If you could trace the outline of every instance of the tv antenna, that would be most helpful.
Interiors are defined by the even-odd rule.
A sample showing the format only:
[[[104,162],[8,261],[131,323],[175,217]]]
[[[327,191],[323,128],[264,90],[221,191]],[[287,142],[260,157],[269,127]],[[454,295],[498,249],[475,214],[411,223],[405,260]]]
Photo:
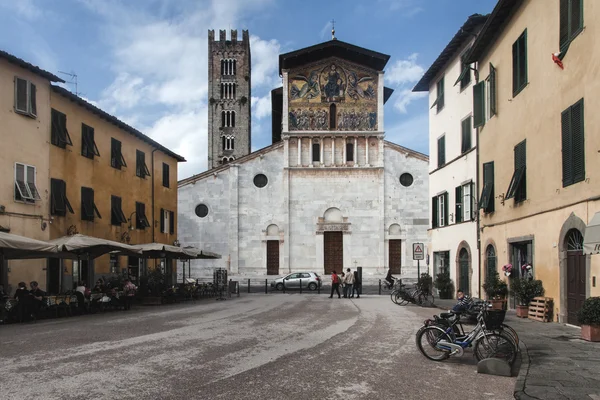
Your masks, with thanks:
[[[60,71],[57,72],[59,73],[70,77],[70,80],[65,83],[69,84],[74,85],[75,89],[75,95],[79,96],[80,94],[78,91],[78,78],[77,74],[73,72],[71,73]]]

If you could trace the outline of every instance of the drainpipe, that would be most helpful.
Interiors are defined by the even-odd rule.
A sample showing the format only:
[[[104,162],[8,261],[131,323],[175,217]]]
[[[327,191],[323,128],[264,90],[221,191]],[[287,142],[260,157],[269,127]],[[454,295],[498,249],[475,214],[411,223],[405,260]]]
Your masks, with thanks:
[[[155,241],[155,192],[154,188],[155,184],[155,178],[154,173],[155,175],[154,166],[154,154],[158,149],[157,150],[156,148],[152,150],[151,155],[152,181],[151,190],[152,216],[152,243],[156,242]]]
[[[480,242],[480,213],[479,202],[478,202],[480,190],[479,167],[479,157],[480,151],[479,146],[479,142],[480,126],[476,130],[476,182],[475,186],[477,212],[476,224],[477,236],[476,235],[477,240],[478,262],[478,292],[479,298],[481,298],[482,276],[482,258]],[[477,61],[474,72],[475,78],[476,83],[479,83],[479,78],[478,63]]]

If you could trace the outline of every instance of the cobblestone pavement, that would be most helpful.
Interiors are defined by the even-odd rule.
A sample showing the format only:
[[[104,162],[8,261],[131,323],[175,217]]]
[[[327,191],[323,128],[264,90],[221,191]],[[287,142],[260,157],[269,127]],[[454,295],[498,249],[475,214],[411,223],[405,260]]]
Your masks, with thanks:
[[[5,400],[30,398],[49,399],[313,399],[495,399],[512,399],[516,379],[477,374],[475,359],[471,353],[439,363],[427,360],[416,349],[414,337],[423,320],[438,310],[396,306],[385,296],[363,296],[359,299],[329,299],[327,295],[305,295],[297,294],[245,295],[224,301],[206,300],[185,304],[135,308],[131,311],[40,321],[34,324],[16,324],[0,326],[0,397]]]

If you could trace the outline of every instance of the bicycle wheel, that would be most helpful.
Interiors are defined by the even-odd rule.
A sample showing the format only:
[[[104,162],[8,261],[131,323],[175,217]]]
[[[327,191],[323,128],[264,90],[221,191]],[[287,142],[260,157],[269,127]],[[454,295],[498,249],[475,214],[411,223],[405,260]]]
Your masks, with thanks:
[[[513,341],[518,352],[519,348],[519,343],[520,343],[518,335],[515,330],[511,327],[505,324],[502,324],[501,327],[502,332],[504,333],[513,339]]]
[[[400,306],[403,306],[407,304],[408,302],[408,300],[407,300],[404,292],[398,292],[396,295],[395,303]]]
[[[391,292],[390,296],[393,303],[397,304],[396,297],[397,296],[399,292],[398,290],[395,290]]]
[[[516,358],[517,354],[517,350],[511,338],[503,333],[485,333],[479,338],[475,344],[474,351],[476,357],[478,361],[488,358],[496,358],[505,360],[512,365]]]
[[[426,293],[420,293],[419,296],[419,304],[423,307],[433,307],[434,303],[434,296],[430,294]]]
[[[425,357],[433,361],[442,361],[446,359],[450,356],[450,350],[448,349],[439,348],[438,343],[442,340],[449,342],[453,342],[447,333],[444,330],[435,326],[422,327],[417,333],[416,338],[416,343],[419,350]]]

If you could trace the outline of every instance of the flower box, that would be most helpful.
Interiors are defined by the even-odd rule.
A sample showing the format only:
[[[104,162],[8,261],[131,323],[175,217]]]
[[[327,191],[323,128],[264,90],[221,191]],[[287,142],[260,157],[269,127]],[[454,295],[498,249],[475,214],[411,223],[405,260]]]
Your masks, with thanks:
[[[600,325],[582,325],[581,328],[582,328],[581,333],[581,338],[587,341],[594,342],[600,342]]]

